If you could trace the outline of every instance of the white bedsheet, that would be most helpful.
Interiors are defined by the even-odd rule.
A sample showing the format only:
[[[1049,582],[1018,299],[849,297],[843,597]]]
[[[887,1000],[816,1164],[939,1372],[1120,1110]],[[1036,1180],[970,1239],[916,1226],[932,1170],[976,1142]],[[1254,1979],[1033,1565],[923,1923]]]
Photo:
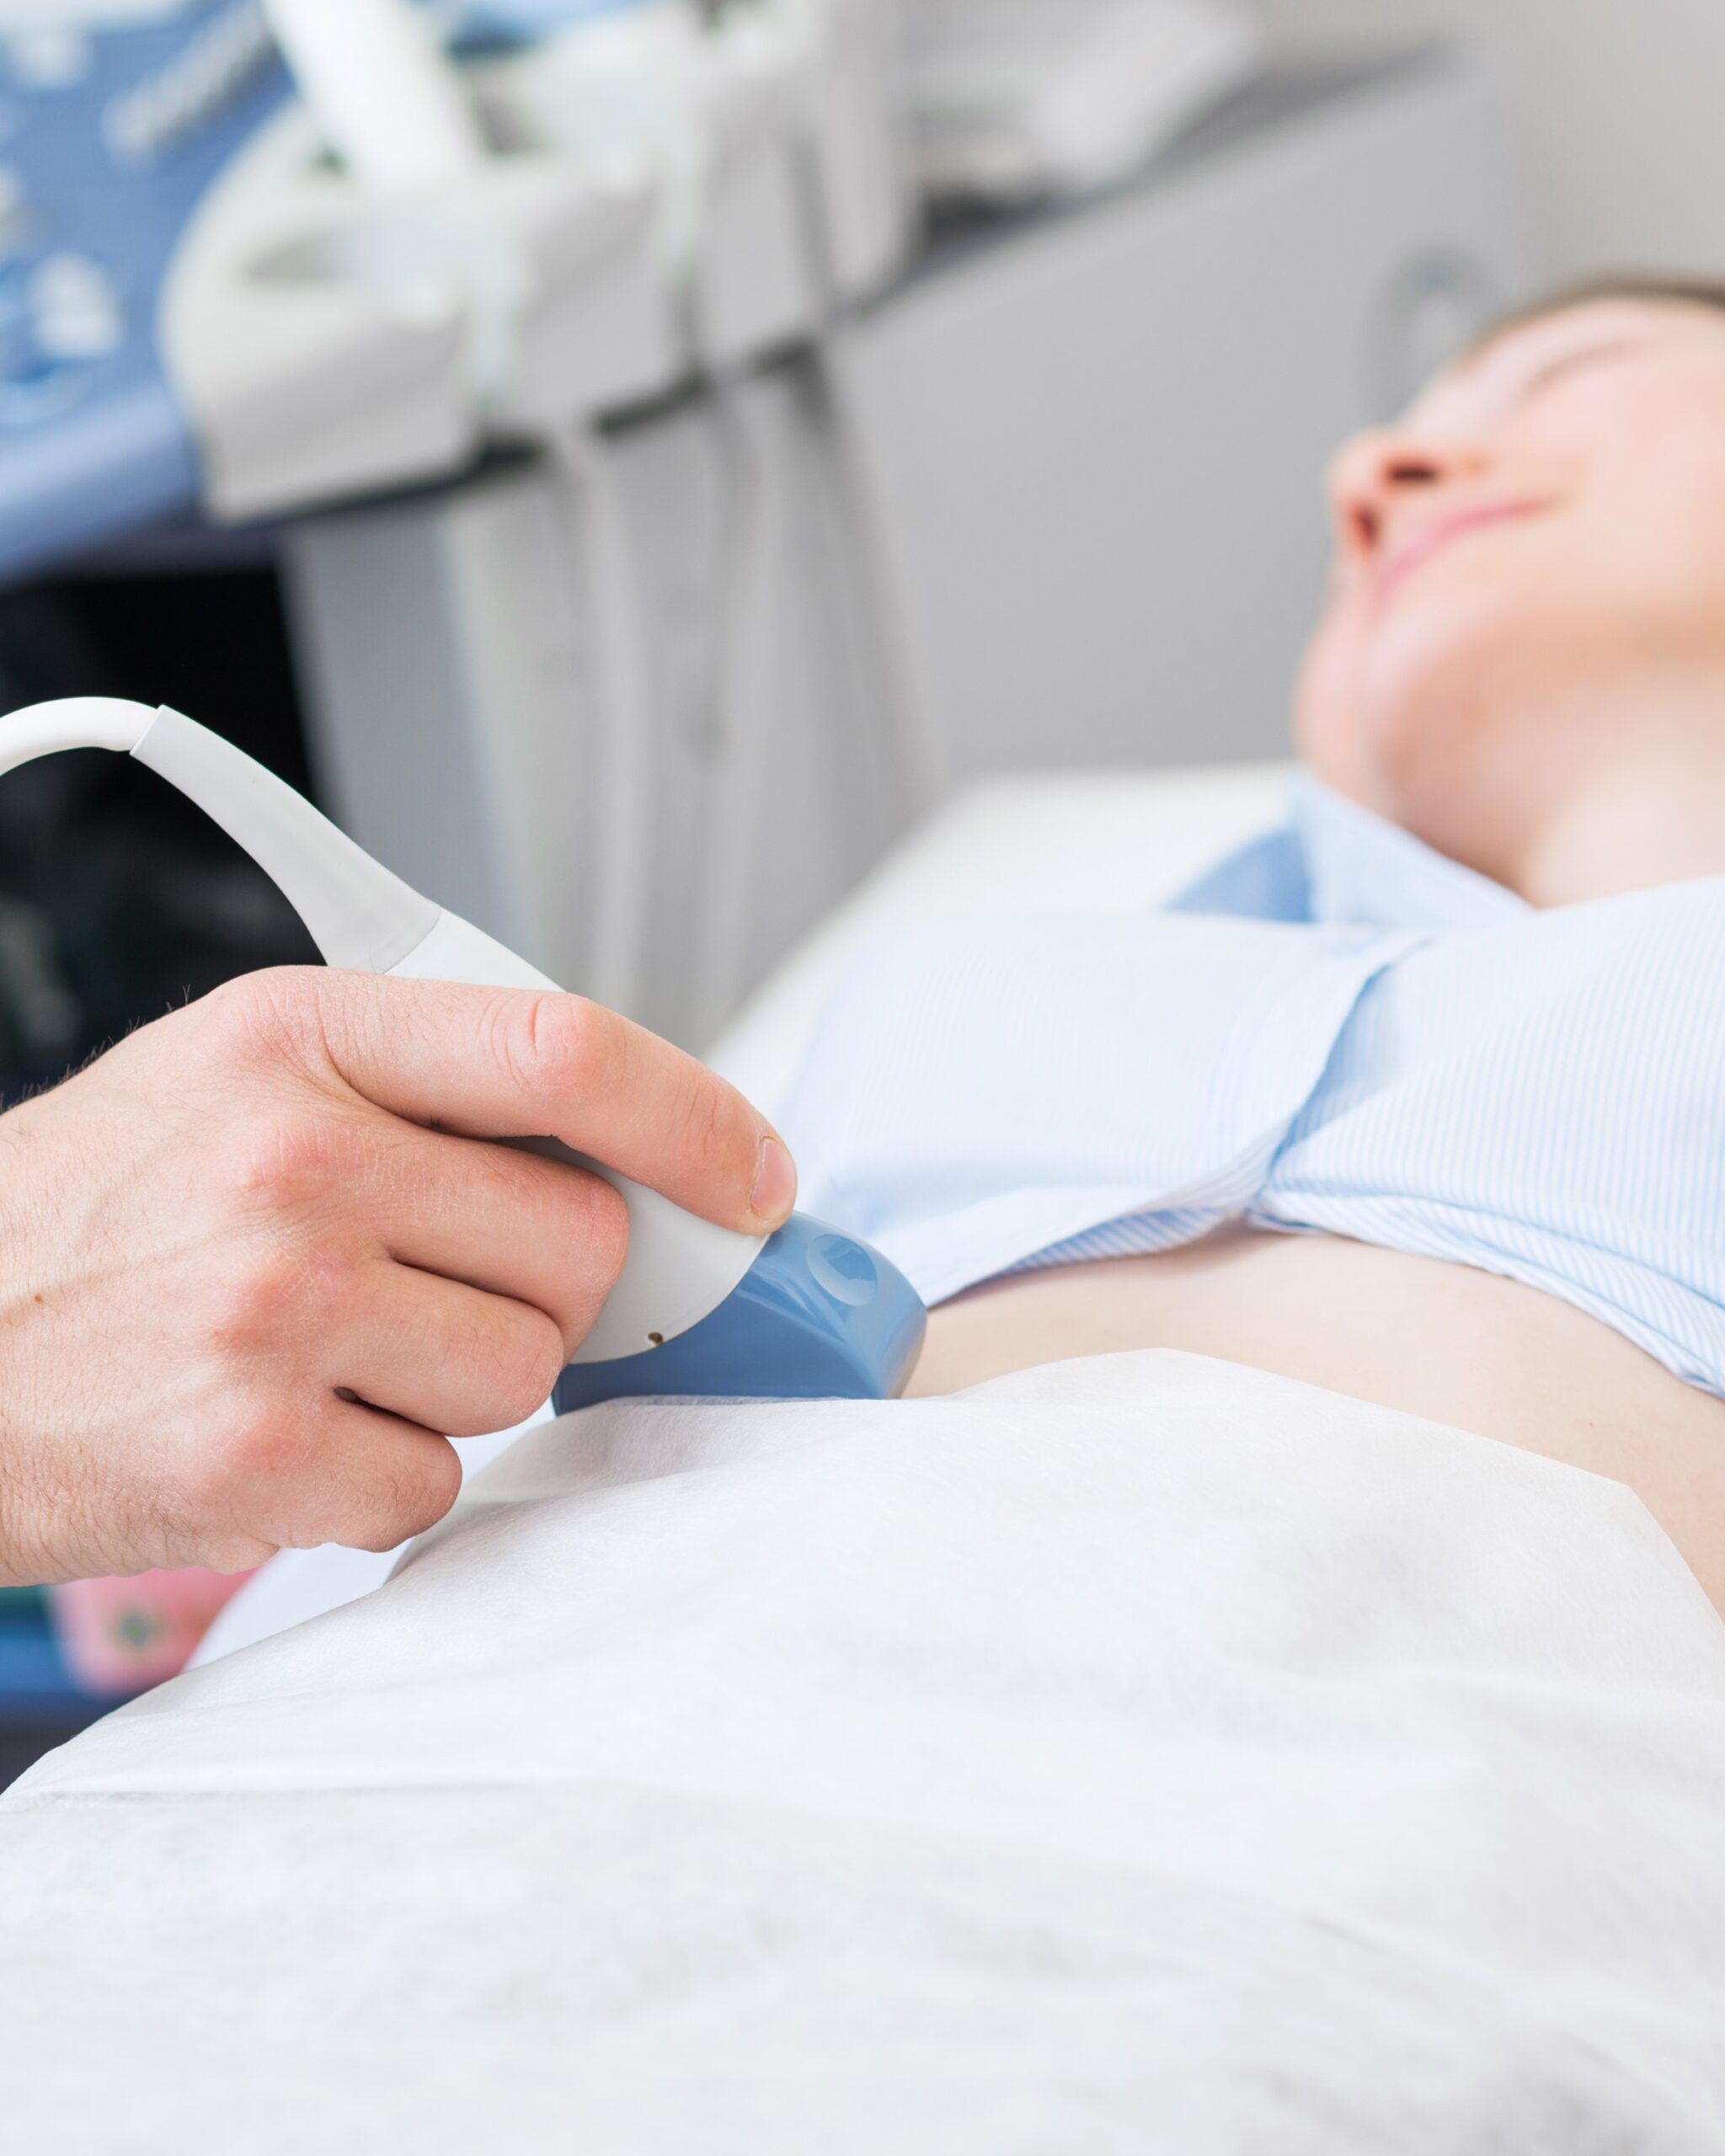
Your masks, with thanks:
[[[21,2151],[700,2152],[700,2156],[969,2156],[969,2152],[1650,2156],[1725,2147],[1725,1629],[1637,1501],[1616,1485],[1458,1433],[1204,1358],[1158,1352],[1057,1366],[925,1404],[622,1405],[529,1436],[379,1593],[185,1677],[51,1756],[0,1803],[0,2086],[6,2145]]]

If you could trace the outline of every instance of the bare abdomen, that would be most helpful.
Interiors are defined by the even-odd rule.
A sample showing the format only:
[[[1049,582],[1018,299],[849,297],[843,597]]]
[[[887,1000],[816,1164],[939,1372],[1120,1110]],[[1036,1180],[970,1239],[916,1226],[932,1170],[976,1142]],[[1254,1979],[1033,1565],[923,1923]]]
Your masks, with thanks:
[[[1725,1614],[1725,1403],[1685,1385],[1602,1322],[1540,1291],[1465,1266],[1391,1251],[1328,1235],[1285,1235],[1227,1230],[1180,1251],[1017,1276],[978,1289],[934,1312],[912,1396],[953,1392],[999,1374],[1073,1358],[1161,1346],[1234,1361],[1471,1431],[1621,1481],[1637,1491]]]

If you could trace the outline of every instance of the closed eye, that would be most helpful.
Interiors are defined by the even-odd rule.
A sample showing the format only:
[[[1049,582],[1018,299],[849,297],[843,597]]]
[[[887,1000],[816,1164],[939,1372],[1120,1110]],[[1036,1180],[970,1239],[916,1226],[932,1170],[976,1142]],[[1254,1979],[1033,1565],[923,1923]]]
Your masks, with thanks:
[[[1518,401],[1525,402],[1578,371],[1616,360],[1647,349],[1640,340],[1616,339],[1577,348],[1552,360],[1534,371],[1522,385]]]

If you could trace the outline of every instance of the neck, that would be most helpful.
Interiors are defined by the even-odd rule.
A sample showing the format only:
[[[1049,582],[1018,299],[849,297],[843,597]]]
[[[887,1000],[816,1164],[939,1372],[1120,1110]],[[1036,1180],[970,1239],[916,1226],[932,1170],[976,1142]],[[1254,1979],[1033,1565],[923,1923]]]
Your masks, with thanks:
[[[1711,726],[1675,734],[1650,728],[1636,739],[1632,754],[1591,764],[1546,798],[1507,851],[1498,878],[1535,906],[1554,906],[1725,873],[1725,728],[1715,711]]]

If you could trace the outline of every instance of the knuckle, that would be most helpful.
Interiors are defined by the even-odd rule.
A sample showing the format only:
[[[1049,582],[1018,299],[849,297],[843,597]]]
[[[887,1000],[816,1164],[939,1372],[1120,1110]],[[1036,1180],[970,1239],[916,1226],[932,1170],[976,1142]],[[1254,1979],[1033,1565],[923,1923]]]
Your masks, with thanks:
[[[531,1164],[538,1172],[523,1214],[532,1215],[531,1246],[515,1289],[530,1324],[542,1319],[550,1330],[543,1342],[544,1355],[555,1359],[547,1380],[522,1413],[530,1412],[547,1398],[558,1373],[585,1335],[623,1270],[630,1242],[630,1214],[622,1194],[601,1176],[564,1163],[536,1161]],[[545,1376],[542,1367],[526,1384],[529,1390]]]
[[[268,1248],[245,1251],[229,1265],[211,1291],[205,1328],[209,1342],[222,1354],[251,1356],[272,1343],[299,1318],[307,1301],[307,1268],[302,1258],[289,1251]]]
[[[510,1082],[521,1091],[586,1097],[607,1090],[615,1079],[620,1038],[619,1026],[611,1013],[581,998],[551,990],[514,995],[499,1006],[498,1049]]]
[[[279,967],[256,970],[220,985],[203,998],[198,1006],[211,1046],[218,1057],[243,1067],[279,1059],[285,1049],[300,1046],[305,1035],[307,1015],[316,1000],[318,969],[307,967]]]
[[[334,1118],[304,1108],[286,1108],[246,1118],[228,1137],[219,1167],[219,1180],[229,1195],[246,1212],[284,1212],[304,1209],[335,1179],[341,1165],[341,1134]]]
[[[256,1508],[261,1493],[275,1489],[296,1472],[303,1458],[303,1437],[280,1402],[259,1396],[236,1400],[209,1444],[203,1446],[184,1477],[184,1495],[209,1547],[223,1538],[234,1542],[245,1539],[244,1520]]]
[[[279,1553],[281,1545],[259,1534],[241,1529],[216,1534],[203,1544],[199,1553],[201,1566],[219,1574],[232,1575],[252,1572]]]
[[[277,1483],[295,1475],[303,1462],[303,1438],[293,1419],[275,1403],[261,1401],[237,1416],[228,1428],[221,1449],[219,1476],[223,1486],[247,1488]]]
[[[565,1362],[584,1340],[623,1271],[629,1246],[630,1222],[628,1204],[619,1192],[598,1176],[585,1175],[572,1180],[567,1225],[542,1265],[536,1301],[555,1321],[562,1358]]]
[[[336,1240],[322,1239],[296,1251],[302,1299],[322,1311],[354,1311],[366,1266],[360,1256]]]
[[[621,1193],[601,1177],[587,1177],[582,1195],[581,1246],[587,1270],[597,1278],[599,1295],[608,1294],[623,1270],[629,1245],[630,1220],[628,1205]]]
[[[532,1415],[551,1395],[567,1359],[562,1331],[549,1316],[534,1312],[524,1318],[517,1333],[498,1358],[490,1389],[493,1397],[490,1411],[499,1417],[495,1428],[506,1428]]]
[[[719,1082],[697,1065],[690,1075],[682,1105],[681,1124],[684,1147],[691,1166],[705,1177],[735,1168],[743,1121],[732,1112],[732,1102]]]
[[[458,1456],[446,1441],[425,1438],[414,1440],[412,1456],[375,1476],[361,1517],[349,1522],[339,1539],[360,1549],[382,1553],[435,1525],[451,1508],[461,1490],[462,1471]]]

